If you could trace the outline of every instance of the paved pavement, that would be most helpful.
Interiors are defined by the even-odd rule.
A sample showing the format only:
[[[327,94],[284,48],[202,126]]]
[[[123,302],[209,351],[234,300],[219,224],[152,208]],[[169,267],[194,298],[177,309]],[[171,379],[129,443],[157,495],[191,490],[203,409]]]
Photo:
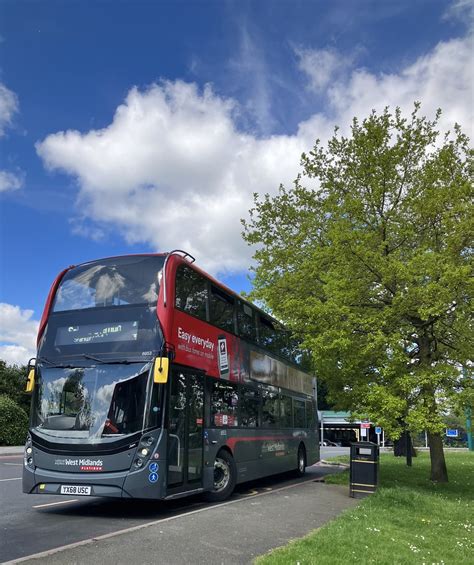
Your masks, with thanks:
[[[5,455],[15,455],[22,454],[23,452],[24,446],[0,446],[0,456]]]
[[[212,505],[197,497],[170,502],[118,501],[109,499],[60,497],[21,494],[21,479],[22,457],[17,455],[0,455],[0,497],[2,509],[0,516],[0,562],[23,558],[32,563],[112,563],[116,564],[127,563],[250,563],[254,557],[295,537],[300,537],[329,520],[357,502],[349,498],[347,488],[336,487],[317,482],[326,474],[339,471],[336,466],[310,466],[304,479],[297,479],[288,475],[281,475],[239,486],[231,499],[224,503]],[[34,560],[30,556],[39,552],[47,553]],[[69,545],[65,550],[57,552],[57,547]]]

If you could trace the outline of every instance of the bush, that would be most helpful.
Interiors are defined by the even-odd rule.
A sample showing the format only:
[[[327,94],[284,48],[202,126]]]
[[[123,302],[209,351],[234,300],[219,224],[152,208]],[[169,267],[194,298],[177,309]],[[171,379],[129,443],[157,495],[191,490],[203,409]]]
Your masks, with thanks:
[[[27,367],[20,367],[16,365],[11,366],[7,365],[5,361],[0,359],[0,396],[6,395],[10,398],[24,410],[28,415],[31,398],[30,394],[26,393],[25,390],[27,371]]]
[[[25,442],[28,429],[28,417],[24,410],[10,398],[5,395],[0,395],[0,445],[23,445]]]

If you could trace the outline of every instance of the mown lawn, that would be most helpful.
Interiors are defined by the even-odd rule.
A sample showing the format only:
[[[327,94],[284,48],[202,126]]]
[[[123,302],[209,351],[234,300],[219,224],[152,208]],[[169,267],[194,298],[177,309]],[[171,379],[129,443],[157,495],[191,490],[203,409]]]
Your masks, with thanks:
[[[355,508],[344,513],[338,518],[300,540],[295,541],[256,560],[257,565],[356,564],[376,563],[381,564],[474,564],[474,453],[465,452],[455,453],[446,453],[450,483],[446,484],[434,484],[429,481],[429,455],[423,452],[413,459],[413,468],[406,467],[405,459],[395,457],[391,454],[382,454],[380,465],[380,484],[377,493],[365,499]],[[348,471],[327,478],[326,483],[348,485]]]

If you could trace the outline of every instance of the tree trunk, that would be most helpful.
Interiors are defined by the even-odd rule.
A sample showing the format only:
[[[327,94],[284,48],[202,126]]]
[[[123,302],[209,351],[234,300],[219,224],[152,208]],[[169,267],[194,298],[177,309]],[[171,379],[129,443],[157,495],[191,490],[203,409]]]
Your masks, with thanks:
[[[412,466],[412,451],[414,451],[413,445],[411,440],[411,436],[409,432],[405,432],[406,448],[406,462],[407,466]]]
[[[448,482],[448,477],[442,441],[441,435],[428,433],[431,464],[431,473],[430,477],[431,481],[445,483],[443,482]]]
[[[412,444],[411,437],[407,432],[403,432],[398,440],[395,440],[394,445],[394,455],[397,457],[408,457],[410,453],[410,457],[416,457],[416,453],[414,449]],[[407,449],[409,445],[410,449]]]
[[[431,467],[430,480],[436,482],[444,483],[448,482],[448,477],[441,434],[436,432],[436,434],[428,432],[428,436],[430,452]],[[421,365],[428,371],[432,360],[432,353],[436,348],[425,327],[425,330],[419,340]],[[436,422],[439,409],[436,400],[436,390],[434,384],[424,386],[424,395],[426,404],[428,408],[428,414],[431,421]]]

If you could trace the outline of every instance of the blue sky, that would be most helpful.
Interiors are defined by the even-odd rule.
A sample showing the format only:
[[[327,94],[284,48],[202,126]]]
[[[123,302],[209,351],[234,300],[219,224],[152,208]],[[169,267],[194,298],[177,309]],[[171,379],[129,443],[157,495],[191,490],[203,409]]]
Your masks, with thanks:
[[[316,138],[327,140],[336,123],[346,130],[352,115],[365,116],[372,108],[399,105],[408,112],[416,98],[429,116],[439,107],[445,110],[441,126],[448,130],[456,120],[472,135],[472,13],[468,0],[251,1],[122,1],[0,1],[0,358],[21,363],[32,353],[36,328],[51,281],[64,266],[108,255],[184,248],[195,254],[198,262],[238,291],[247,288],[251,252],[240,238],[240,220],[252,205],[252,192],[275,193],[280,183],[290,184],[298,172],[300,152],[310,149]]]

